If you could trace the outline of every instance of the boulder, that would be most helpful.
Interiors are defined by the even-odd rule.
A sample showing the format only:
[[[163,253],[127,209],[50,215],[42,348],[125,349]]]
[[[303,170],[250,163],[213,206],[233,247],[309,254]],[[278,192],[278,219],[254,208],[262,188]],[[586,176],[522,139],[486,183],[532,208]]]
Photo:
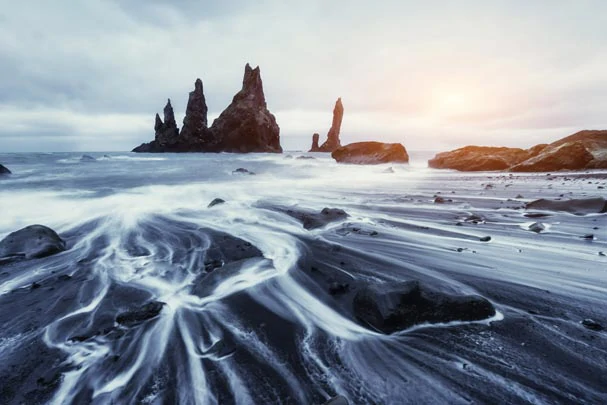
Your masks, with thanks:
[[[153,318],[159,315],[165,303],[157,301],[153,301],[138,308],[121,313],[116,317],[116,322],[123,325],[128,326],[133,326],[145,321]]]
[[[250,152],[263,152],[282,153],[280,142],[279,129],[274,116],[267,108],[259,67],[252,69],[248,63],[245,68],[242,88],[234,97],[231,104],[227,107],[213,123],[211,130],[219,145],[219,150],[227,152],[245,153]]]
[[[340,97],[335,104],[333,112],[333,118],[331,127],[327,135],[327,140],[320,146],[318,146],[318,134],[313,134],[313,143],[310,152],[332,152],[341,146],[340,138],[339,138],[342,121],[343,120],[344,108]]]
[[[89,155],[82,155],[80,159],[81,162],[95,162],[96,160],[97,159]]]
[[[1,164],[0,165],[0,176],[5,175],[11,174],[12,172],[7,168]]]
[[[607,200],[601,197],[597,197],[595,198],[560,200],[541,199],[530,202],[525,205],[525,209],[530,210],[559,211],[568,212],[577,215],[583,215],[595,213],[603,213],[607,212]]]
[[[225,202],[226,201],[220,198],[215,198],[208,204],[207,208],[210,208],[216,205],[224,204]]]
[[[66,250],[66,244],[57,234],[54,230],[42,225],[32,225],[9,234],[0,243],[0,258],[9,258],[11,257],[28,259],[46,257]]]
[[[309,230],[324,227],[330,223],[346,219],[348,215],[344,210],[336,208],[328,208],[324,207],[319,214],[317,213],[304,210],[288,209],[279,209],[279,211],[283,212],[292,217],[302,222],[303,228]]]
[[[505,170],[512,166],[521,162],[531,156],[528,151],[518,148],[496,147],[472,146],[467,146],[451,151],[437,154],[434,158],[428,161],[429,167],[440,169],[452,169],[462,171],[490,171]]]
[[[543,149],[539,154],[516,165],[510,168],[510,171],[517,172],[542,172],[564,170],[584,170],[590,162],[595,158],[585,147],[582,142],[572,142],[570,143],[565,143],[555,147],[548,147]]]
[[[409,281],[405,282],[366,286],[359,290],[354,297],[353,306],[355,316],[361,323],[388,334],[422,324],[446,323],[454,321],[473,321],[486,319],[495,315],[495,309],[489,301],[482,297],[474,295],[460,296],[454,296],[424,288],[416,281]]]
[[[339,148],[334,151],[331,156],[338,162],[342,163],[363,164],[400,163],[408,163],[409,157],[405,148],[402,144],[398,143],[364,142],[357,142]]]

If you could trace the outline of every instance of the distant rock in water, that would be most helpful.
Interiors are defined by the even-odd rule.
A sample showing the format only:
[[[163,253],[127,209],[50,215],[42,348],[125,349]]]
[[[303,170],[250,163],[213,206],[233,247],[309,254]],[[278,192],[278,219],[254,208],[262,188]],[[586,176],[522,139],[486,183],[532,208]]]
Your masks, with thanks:
[[[356,318],[360,321],[384,333],[391,333],[409,328],[416,325],[427,323],[445,323],[455,321],[471,321],[487,319],[495,315],[495,309],[489,301],[482,297],[474,295],[462,296],[453,296],[423,288],[416,280],[397,283],[365,286],[357,292],[354,298],[353,307]]]
[[[266,152],[281,153],[282,149],[280,143],[279,128],[274,117],[267,108],[259,67],[252,69],[247,63],[245,70],[242,89],[234,97],[232,102],[213,123],[211,130],[215,138],[219,140],[219,150],[229,152],[245,153],[250,152]]]
[[[550,144],[540,144],[526,150],[517,148],[472,146],[468,146],[451,151],[437,154],[434,158],[428,161],[429,167],[441,169],[453,169],[463,171],[487,171],[508,170],[516,172],[542,172],[547,171],[601,169],[607,168],[607,131],[585,130],[561,139]]]
[[[408,153],[403,145],[399,143],[362,142],[361,142],[347,145],[339,148],[334,151],[331,156],[338,162],[342,163],[363,164],[377,164],[394,162],[395,163],[409,163],[409,158]]]
[[[0,176],[5,175],[11,174],[12,172],[7,168],[1,164],[0,165]]]
[[[7,258],[11,257],[28,259],[46,257],[64,251],[66,248],[65,242],[60,238],[54,230],[42,225],[31,225],[10,234],[0,242],[0,258]]]
[[[216,198],[210,202],[207,207],[208,208],[210,208],[216,205],[224,204],[225,202],[226,201],[220,198]]]
[[[321,136],[317,133],[314,133],[312,139],[312,145],[310,149],[310,152],[315,152],[320,150],[319,141],[319,136]]]
[[[562,211],[571,213],[577,215],[583,215],[595,213],[607,213],[607,200],[601,197],[596,197],[596,198],[562,200],[555,200],[541,199],[530,202],[525,205],[525,209],[530,210]]]
[[[89,155],[82,155],[80,159],[81,162],[93,162],[97,159]]]
[[[236,153],[265,152],[281,153],[282,149],[280,143],[279,128],[274,117],[267,108],[259,67],[252,69],[248,63],[245,68],[242,88],[234,97],[231,104],[225,109],[209,129],[207,118],[208,109],[203,89],[203,84],[200,78],[196,80],[194,90],[190,93],[181,131],[177,128],[172,107],[169,100],[164,110],[164,122],[156,114],[155,129],[156,133],[154,141],[136,147],[132,152],[232,152]]]
[[[332,152],[341,146],[340,138],[339,138],[344,111],[344,108],[340,97],[338,99],[334,107],[332,125],[327,135],[327,140],[320,146],[318,146],[319,140],[319,136],[316,132],[313,137],[312,147],[309,152]]]

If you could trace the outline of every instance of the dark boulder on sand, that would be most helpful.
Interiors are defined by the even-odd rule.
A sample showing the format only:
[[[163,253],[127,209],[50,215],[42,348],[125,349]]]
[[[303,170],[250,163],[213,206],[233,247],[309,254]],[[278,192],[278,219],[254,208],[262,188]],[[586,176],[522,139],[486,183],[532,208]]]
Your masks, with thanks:
[[[232,102],[213,123],[212,127],[208,127],[207,115],[208,111],[203,90],[203,84],[200,79],[196,79],[194,91],[190,92],[186,112],[181,131],[176,126],[172,107],[169,100],[164,111],[165,117],[164,122],[156,114],[155,125],[155,138],[152,142],[143,144],[135,148],[132,152],[232,152],[236,153],[265,152],[281,153],[282,149],[280,144],[279,129],[275,118],[267,108],[259,67],[252,69],[248,63],[246,66],[241,90],[234,96]]]
[[[342,163],[361,164],[403,163],[409,163],[409,157],[405,148],[402,144],[398,143],[364,142],[357,142],[339,148],[334,151],[331,156],[338,162]]]
[[[142,306],[138,308],[121,313],[116,317],[116,322],[123,325],[128,326],[132,326],[147,320],[155,317],[159,315],[165,303],[156,301],[153,301]]]
[[[603,213],[607,212],[607,200],[601,197],[596,197],[596,198],[562,200],[555,200],[541,199],[530,202],[525,205],[525,209],[530,210],[559,211],[568,212],[577,215],[583,215],[595,213]]]
[[[320,213],[313,212],[306,210],[298,209],[273,207],[278,211],[286,214],[302,222],[303,227],[308,230],[320,228],[325,226],[332,222],[340,221],[345,219],[349,216],[344,210],[336,208],[323,208]]]
[[[474,295],[462,296],[454,296],[423,288],[416,280],[398,283],[367,286],[358,291],[354,298],[353,307],[356,318],[364,324],[368,325],[384,333],[391,333],[409,328],[416,325],[427,323],[445,323],[455,321],[471,321],[487,319],[495,315],[495,309],[489,301],[482,297]]]
[[[339,137],[344,113],[344,109],[341,98],[338,98],[334,106],[332,124],[327,136],[327,140],[322,145],[318,146],[319,139],[319,135],[315,133],[313,136],[312,146],[309,152],[332,152],[341,146],[340,138]]]
[[[12,172],[7,168],[1,164],[0,165],[0,176],[5,175],[11,174]]]
[[[28,259],[46,257],[66,250],[65,242],[60,238],[54,230],[42,225],[32,225],[9,234],[0,243],[0,259],[5,258],[23,258]]]

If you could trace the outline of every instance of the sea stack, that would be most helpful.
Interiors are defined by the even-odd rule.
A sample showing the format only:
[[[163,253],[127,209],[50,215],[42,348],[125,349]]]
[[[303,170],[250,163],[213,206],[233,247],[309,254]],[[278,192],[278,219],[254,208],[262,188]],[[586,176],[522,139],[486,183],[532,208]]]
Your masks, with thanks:
[[[179,130],[177,127],[172,106],[169,98],[166,105],[164,108],[164,123],[160,118],[158,114],[156,114],[155,131],[155,141],[160,146],[170,146],[175,145],[178,140]]]
[[[220,151],[241,153],[254,152],[268,152],[281,153],[282,149],[280,144],[279,129],[274,116],[267,108],[259,66],[253,70],[248,63],[245,67],[242,89],[233,97],[232,102],[213,123],[211,131],[219,142]]]
[[[208,127],[207,113],[208,109],[203,89],[203,84],[201,78],[196,80],[193,91],[189,95],[186,111],[181,132],[177,127],[172,106],[169,100],[164,110],[164,123],[156,113],[155,124],[155,138],[152,142],[143,144],[135,148],[132,152],[233,152],[238,153],[261,152],[281,153],[282,149],[280,144],[279,129],[275,118],[267,108],[259,67],[252,69],[248,63],[245,68],[242,88],[234,97],[231,103],[214,122],[212,126]]]
[[[342,121],[343,119],[344,109],[341,98],[337,98],[333,112],[333,118],[331,127],[327,135],[327,139],[319,148],[318,143],[318,134],[313,134],[313,143],[310,152],[332,152],[341,146],[340,138],[339,138]]]

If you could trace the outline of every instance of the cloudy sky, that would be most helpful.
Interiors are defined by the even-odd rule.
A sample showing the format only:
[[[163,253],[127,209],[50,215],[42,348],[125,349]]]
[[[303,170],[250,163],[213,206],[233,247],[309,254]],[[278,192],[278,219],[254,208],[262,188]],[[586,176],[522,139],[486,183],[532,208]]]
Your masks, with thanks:
[[[180,123],[188,96],[196,77],[203,79],[211,120],[223,110],[240,87],[245,63],[260,65],[269,109],[274,113],[281,128],[281,142],[286,149],[307,149],[313,132],[327,133],[335,100],[341,95],[346,110],[341,134],[343,143],[367,139],[402,142],[410,149],[445,149],[471,144],[526,146],[557,139],[581,129],[607,129],[607,3],[603,0],[386,1],[176,0],[102,0],[72,1],[23,0],[0,6],[0,152],[23,151],[125,151],[153,138],[154,117],[170,96]]]

